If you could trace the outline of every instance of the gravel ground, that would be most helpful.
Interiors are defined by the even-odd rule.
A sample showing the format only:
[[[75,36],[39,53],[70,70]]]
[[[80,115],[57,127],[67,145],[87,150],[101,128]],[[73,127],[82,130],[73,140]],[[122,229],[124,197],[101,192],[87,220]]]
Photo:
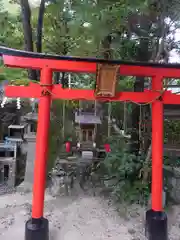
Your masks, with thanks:
[[[128,210],[124,205],[118,208],[112,205],[111,202],[101,197],[94,197],[80,194],[79,196],[69,197],[62,196],[53,199],[50,195],[46,194],[45,203],[45,217],[49,218],[50,228],[50,240],[85,240],[104,240],[108,239],[119,240],[145,240],[143,227],[144,225],[144,209],[134,205]],[[0,197],[0,239],[12,240],[15,235],[18,240],[24,240],[24,223],[30,217],[31,199],[31,193],[25,194],[16,193],[3,196]],[[170,240],[180,240],[180,210],[178,206],[174,206],[169,213],[169,223]]]

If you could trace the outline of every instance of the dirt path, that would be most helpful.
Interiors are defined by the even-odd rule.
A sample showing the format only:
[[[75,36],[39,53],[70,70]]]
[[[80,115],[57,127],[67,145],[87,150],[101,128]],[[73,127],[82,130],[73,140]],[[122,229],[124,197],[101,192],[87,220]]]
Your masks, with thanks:
[[[119,236],[121,236],[121,240],[128,240],[132,239],[132,233],[129,233],[129,227],[127,224],[126,220],[120,218],[114,209],[108,205],[106,201],[101,198],[91,197],[85,196],[72,199],[64,197],[54,199],[48,195],[46,195],[45,212],[45,216],[49,219],[51,234],[51,240],[79,240],[84,239],[88,240],[93,239],[97,240],[104,239],[108,239],[119,240]],[[31,194],[27,194],[23,196],[17,193],[13,195],[2,196],[0,199],[0,238],[11,240],[15,235],[18,240],[24,240],[24,222],[29,218],[29,209],[31,201]]]
[[[118,212],[108,201],[98,197],[80,196],[72,198],[63,197],[59,198],[53,198],[47,194],[45,204],[45,216],[49,219],[51,240],[85,240],[112,240],[145,240],[144,234],[143,225],[144,210],[136,206],[132,206],[129,211],[123,207],[119,208]],[[12,240],[15,236],[19,240],[24,240],[24,223],[29,217],[29,212],[31,201],[31,194],[21,195],[18,193],[12,195],[2,196],[0,198],[0,239]],[[180,217],[180,211],[178,207],[175,207],[171,214],[170,240],[180,240],[180,233],[179,229]]]

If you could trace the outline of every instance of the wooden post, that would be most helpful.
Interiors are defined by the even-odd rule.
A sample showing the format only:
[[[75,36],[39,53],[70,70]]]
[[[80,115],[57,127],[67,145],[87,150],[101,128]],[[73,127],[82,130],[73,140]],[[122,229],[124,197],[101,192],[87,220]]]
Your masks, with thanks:
[[[110,102],[108,104],[108,139],[111,135],[111,116],[112,106]]]

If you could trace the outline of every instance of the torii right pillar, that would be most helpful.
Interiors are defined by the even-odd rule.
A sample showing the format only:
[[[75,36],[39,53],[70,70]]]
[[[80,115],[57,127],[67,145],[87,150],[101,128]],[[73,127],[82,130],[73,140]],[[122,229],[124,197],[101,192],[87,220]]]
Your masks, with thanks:
[[[163,210],[163,199],[162,195],[163,191],[163,147],[164,143],[163,132],[163,124],[164,120],[163,115],[163,102],[161,97],[152,103],[152,188],[151,209],[146,212],[146,237],[150,240],[168,240],[168,236],[167,217],[166,213]],[[163,91],[163,76],[157,76],[152,78],[152,91],[159,91],[159,92]]]

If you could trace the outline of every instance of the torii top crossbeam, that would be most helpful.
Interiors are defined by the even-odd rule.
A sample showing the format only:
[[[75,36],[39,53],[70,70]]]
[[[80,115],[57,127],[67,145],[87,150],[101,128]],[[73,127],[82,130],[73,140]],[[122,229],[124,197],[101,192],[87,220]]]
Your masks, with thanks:
[[[97,68],[97,64],[110,64],[119,66],[119,72],[121,76],[144,76],[149,77],[156,78],[156,82],[162,82],[164,78],[180,78],[180,64],[168,64],[154,63],[132,62],[126,62],[119,60],[111,60],[111,61],[102,59],[90,58],[70,57],[64,56],[43,54],[23,51],[2,47],[0,47],[0,53],[2,53],[4,64],[9,67],[22,68],[42,69],[46,67],[53,71],[66,72],[73,72],[96,73]],[[52,94],[52,98],[65,99],[70,99],[74,100],[79,99],[94,100],[98,97],[94,95],[94,90],[68,89],[64,89],[59,85],[52,85],[51,90]],[[116,96],[107,99],[105,100],[112,101],[130,101],[142,103],[150,102],[159,97],[160,93],[156,91],[146,90],[143,92],[121,92],[116,94]],[[43,86],[36,84],[32,84],[28,87],[10,86],[6,87],[6,95],[10,97],[39,98],[41,95]],[[171,93],[171,91],[164,91],[162,98],[163,104],[180,104],[180,97],[176,95]],[[102,98],[98,98],[99,100],[104,99]]]

